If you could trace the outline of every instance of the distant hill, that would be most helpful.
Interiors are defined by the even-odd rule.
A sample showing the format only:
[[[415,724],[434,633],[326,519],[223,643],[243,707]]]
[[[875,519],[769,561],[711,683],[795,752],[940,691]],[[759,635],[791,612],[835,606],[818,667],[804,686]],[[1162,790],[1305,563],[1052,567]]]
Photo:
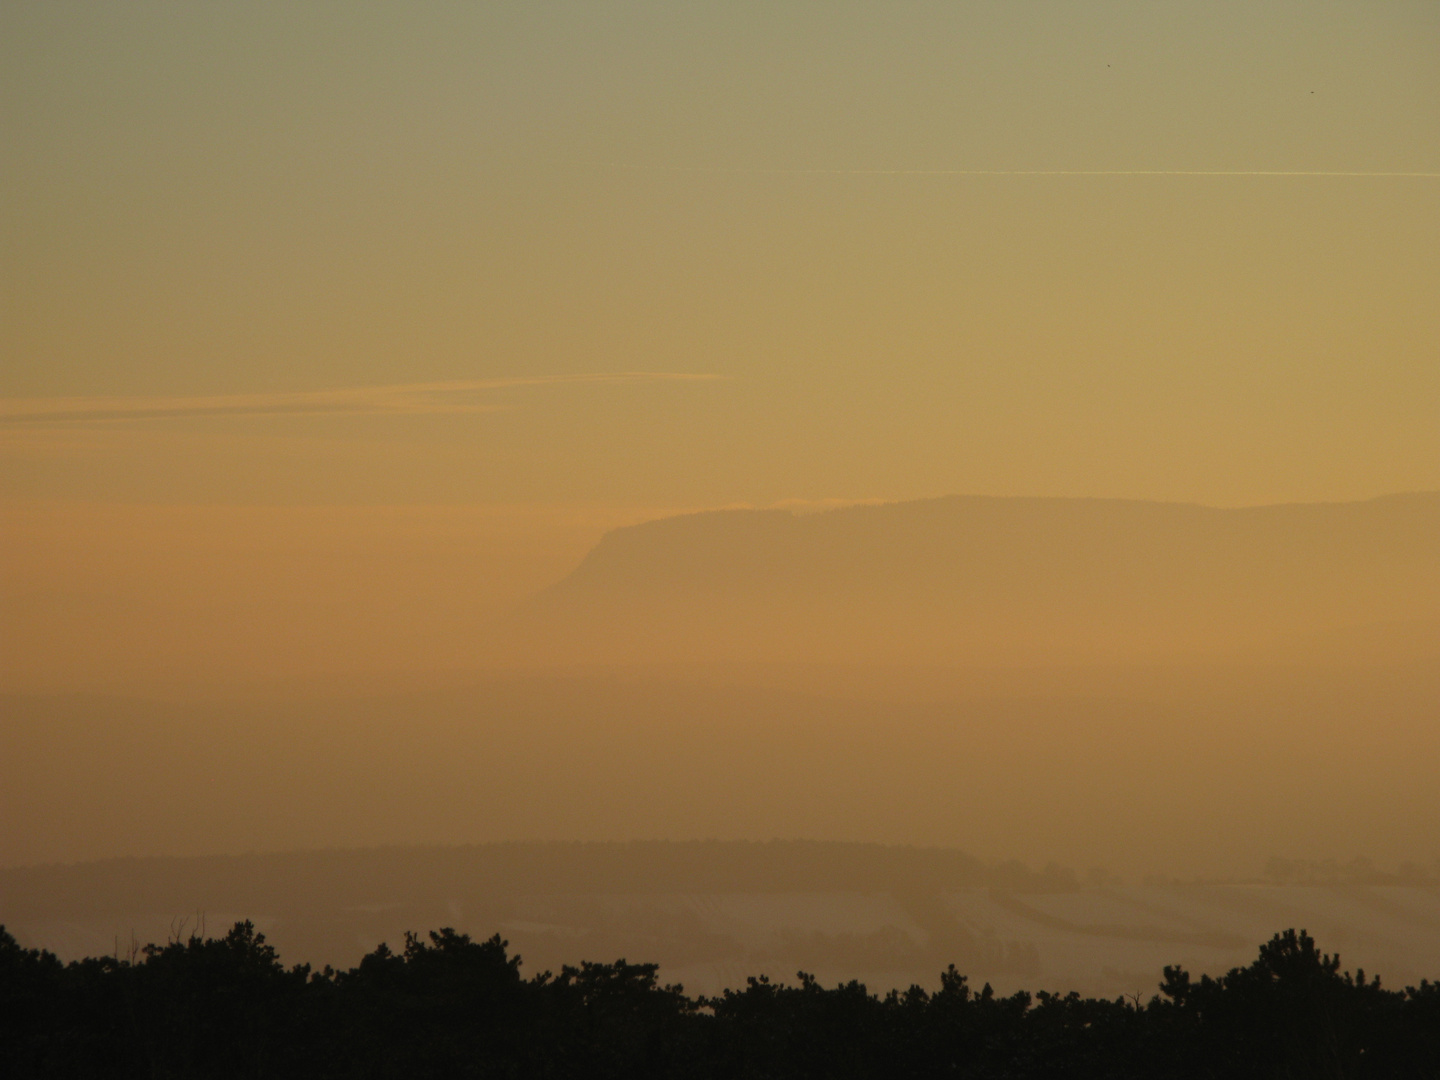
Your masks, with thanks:
[[[276,910],[300,904],[345,909],[419,903],[449,896],[505,897],[530,894],[768,893],[993,888],[1024,894],[1075,890],[1078,882],[1070,871],[1036,872],[1017,862],[990,864],[955,849],[861,843],[775,840],[767,841],[514,842],[447,846],[426,845],[177,858],[127,858],[0,869],[0,920],[70,917],[113,911],[237,909]]]
[[[1440,493],[1419,493],[1346,504],[1297,504],[1235,509],[1124,500],[957,497],[840,509],[803,516],[780,510],[720,511],[664,519],[608,533],[571,575],[535,599],[514,619],[509,647],[521,658],[584,663],[719,661],[855,662],[948,664],[1113,662],[1305,648],[1343,656],[1358,640],[1368,660],[1440,652]]]

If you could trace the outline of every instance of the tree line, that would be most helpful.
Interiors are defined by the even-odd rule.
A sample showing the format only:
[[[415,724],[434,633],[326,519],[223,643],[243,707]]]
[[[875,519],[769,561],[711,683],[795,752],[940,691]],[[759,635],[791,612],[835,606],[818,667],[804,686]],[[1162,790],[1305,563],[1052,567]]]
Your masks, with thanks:
[[[1167,966],[1155,997],[1108,1000],[1040,992],[999,996],[987,985],[976,991],[952,965],[933,992],[917,987],[877,996],[857,981],[826,988],[802,971],[793,985],[755,978],[716,997],[690,998],[680,986],[661,985],[655,963],[585,963],[527,977],[499,935],[481,942],[447,929],[407,938],[400,952],[381,945],[348,971],[285,965],[249,921],[216,938],[194,934],[120,955],[62,963],[50,952],[24,949],[0,926],[0,1077],[172,1078],[591,1077],[763,1078],[1440,1077],[1440,983],[1391,991],[1361,971],[1347,973],[1303,931],[1276,934],[1250,965],[1214,978]]]

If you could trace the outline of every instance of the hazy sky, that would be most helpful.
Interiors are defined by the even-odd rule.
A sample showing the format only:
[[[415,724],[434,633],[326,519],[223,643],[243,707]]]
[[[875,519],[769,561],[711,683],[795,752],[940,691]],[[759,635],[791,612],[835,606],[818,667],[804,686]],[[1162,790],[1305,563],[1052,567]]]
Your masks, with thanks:
[[[1440,173],[1440,11],[1433,3],[952,4],[6,5],[0,18],[0,161],[4,161],[3,492],[8,498],[227,503],[639,502],[689,505],[796,498],[889,498],[946,492],[1132,495],[1229,503],[1361,496],[1440,485],[1440,177],[958,176],[907,170],[1250,170]],[[475,380],[517,380],[491,390],[431,392],[409,410],[276,411],[274,396]],[[710,381],[532,382],[557,376],[638,371],[717,375]],[[32,400],[99,396],[133,419],[75,419],[88,405]]]
[[[299,568],[328,528],[201,515],[176,532],[151,513],[117,526],[114,507],[471,507],[489,522],[536,506],[535,537],[497,554],[487,596],[519,594],[574,557],[607,525],[672,509],[787,500],[893,499],[947,493],[1135,496],[1229,504],[1364,497],[1440,484],[1440,6],[1416,3],[418,4],[4,4],[0,20],[0,511],[9,523],[7,596],[50,618],[57,590],[112,597],[151,578],[104,573],[104,558],[160,566],[167,543],[210,562],[198,578],[243,591],[230,550],[242,535]],[[364,548],[399,519],[372,516],[333,542]]]

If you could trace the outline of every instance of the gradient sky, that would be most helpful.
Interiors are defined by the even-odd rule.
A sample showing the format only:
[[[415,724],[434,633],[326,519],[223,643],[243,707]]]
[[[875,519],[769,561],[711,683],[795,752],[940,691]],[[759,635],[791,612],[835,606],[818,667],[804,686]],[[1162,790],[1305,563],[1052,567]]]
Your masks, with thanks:
[[[96,597],[105,558],[164,561],[134,530],[214,559],[200,575],[238,590],[233,518],[190,515],[192,538],[115,508],[291,507],[285,526],[255,525],[258,547],[303,563],[316,507],[462,507],[492,523],[531,507],[534,541],[497,546],[487,595],[512,597],[554,575],[606,526],[677,508],[966,493],[1125,496],[1231,504],[1356,498],[1440,486],[1440,13],[1435,3],[1106,3],[844,4],[8,4],[0,9],[0,490],[15,625],[54,615],[56,590]],[[131,587],[186,592],[169,569],[120,575]],[[424,551],[427,542],[356,539],[362,549]],[[347,536],[383,537],[397,519],[371,516]]]

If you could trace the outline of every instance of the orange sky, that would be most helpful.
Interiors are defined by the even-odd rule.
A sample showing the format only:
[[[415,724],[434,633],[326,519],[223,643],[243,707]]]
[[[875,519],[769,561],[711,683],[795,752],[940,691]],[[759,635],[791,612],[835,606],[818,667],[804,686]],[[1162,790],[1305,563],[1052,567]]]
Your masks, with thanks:
[[[105,686],[182,667],[204,679],[333,666],[337,655],[398,668],[463,664],[470,626],[565,572],[607,527],[686,508],[965,493],[1122,496],[1234,504],[1353,498],[1440,487],[1440,10],[1432,3],[1090,4],[386,6],[7,6],[0,14],[0,506],[5,687]],[[226,626],[225,641],[197,641],[202,625]]]

